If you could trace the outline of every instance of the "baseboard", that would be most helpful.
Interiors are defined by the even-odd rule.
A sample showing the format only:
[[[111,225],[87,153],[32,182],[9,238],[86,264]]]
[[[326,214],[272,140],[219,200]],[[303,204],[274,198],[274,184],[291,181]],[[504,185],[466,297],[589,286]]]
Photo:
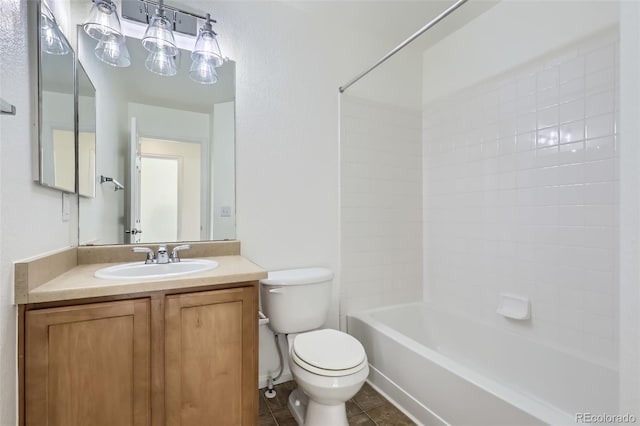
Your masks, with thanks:
[[[450,426],[444,420],[422,403],[414,398],[400,387],[393,381],[374,367],[369,364],[370,372],[367,381],[372,387],[390,401],[414,422],[419,425],[435,425]]]

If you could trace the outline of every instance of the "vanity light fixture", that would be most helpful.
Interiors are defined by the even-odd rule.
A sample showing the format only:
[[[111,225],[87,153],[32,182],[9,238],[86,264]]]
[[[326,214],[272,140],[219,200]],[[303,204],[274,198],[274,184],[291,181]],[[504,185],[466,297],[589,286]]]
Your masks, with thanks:
[[[173,27],[173,21],[169,20],[165,15],[165,10],[163,6],[163,0],[159,0],[155,15],[152,17],[143,37],[142,42],[144,48],[150,52],[155,53],[161,52],[167,55],[174,57],[178,54],[178,49],[175,42],[174,36],[172,31]]]
[[[124,41],[124,36],[121,30],[120,20],[119,20],[115,3],[111,0],[92,0],[94,4],[87,19],[83,25],[84,31],[91,37],[96,40],[100,41],[109,36],[113,36]]]
[[[164,1],[139,0],[135,2],[122,2],[122,18],[140,23],[148,24],[142,40],[142,45],[149,53],[145,61],[146,69],[161,76],[172,76],[177,74],[177,61],[179,52],[173,32],[176,31],[187,36],[195,36],[199,19],[205,21],[198,34],[191,56],[192,62],[189,75],[193,81],[203,84],[215,84],[218,79],[216,68],[221,66],[224,61],[212,24],[216,22],[210,15],[202,16],[163,5]],[[122,32],[115,3],[111,0],[90,0],[94,3],[89,17],[83,25],[84,31],[99,42],[94,51],[97,58],[113,67],[126,67],[131,65],[131,59],[127,48],[125,36]],[[149,14],[155,6],[155,14]]]
[[[223,58],[216,38],[217,34],[212,29],[210,14],[207,13],[204,26],[200,29],[195,45],[191,54],[192,62],[189,74],[190,78],[194,81],[203,84],[213,84],[217,82],[217,73],[215,69],[223,64]]]
[[[130,56],[126,45],[126,41],[121,29],[120,21],[117,14],[117,9],[115,3],[111,0],[92,0],[94,4],[87,19],[83,25],[83,29],[89,36],[98,41],[98,43],[94,51],[97,58],[108,65],[116,67],[128,67],[131,63]]]
[[[70,52],[70,48],[58,25],[54,15],[44,2],[42,4],[40,26],[41,47],[44,52],[54,55],[65,55]]]
[[[217,34],[213,31],[212,27],[210,14],[206,14],[205,24],[201,28],[191,55],[192,59],[196,59],[198,57],[204,57],[210,60],[215,68],[223,65],[223,59],[219,45],[216,38]]]

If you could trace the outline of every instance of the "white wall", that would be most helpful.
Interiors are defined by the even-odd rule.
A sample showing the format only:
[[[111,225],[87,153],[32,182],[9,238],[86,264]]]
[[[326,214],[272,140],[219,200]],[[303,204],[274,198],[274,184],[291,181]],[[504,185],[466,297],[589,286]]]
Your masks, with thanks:
[[[620,283],[620,403],[619,412],[632,414],[640,418],[640,278],[640,212],[640,172],[640,119],[640,86],[638,77],[640,73],[640,2],[621,2],[620,43],[620,91],[621,95],[620,146]]]
[[[341,326],[346,326],[343,316],[350,312],[387,305],[413,302],[422,298],[422,177],[421,115],[419,111],[389,106],[342,95],[341,102],[341,183]]]
[[[235,128],[235,102],[226,102],[224,103],[214,104],[212,119],[212,146],[210,162],[211,166],[211,240],[234,239],[236,235],[235,204]],[[223,216],[222,211],[223,207],[229,208],[229,216]]]
[[[17,413],[16,366],[16,308],[13,304],[13,261],[72,245],[77,241],[77,218],[73,216],[69,222],[61,221],[61,193],[38,185],[32,181],[31,158],[32,153],[31,136],[31,120],[34,116],[30,104],[33,86],[29,80],[35,69],[28,66],[26,30],[27,16],[27,0],[7,0],[2,3],[3,17],[0,22],[0,96],[15,105],[17,109],[17,116],[0,116],[0,222],[0,364],[0,418],[3,424],[11,425],[16,424]],[[72,212],[76,211],[75,203],[72,199]]]
[[[490,80],[470,87],[427,105],[424,112],[425,177],[425,295],[434,304],[519,333],[531,339],[560,348],[614,368],[618,365],[617,333],[618,309],[618,195],[616,128],[618,94],[617,33],[616,29],[559,50],[555,44],[548,46],[553,53],[537,58],[513,70],[496,74]],[[505,320],[495,313],[499,294],[504,292],[531,298],[533,316],[531,321],[520,323]],[[427,51],[424,64],[433,63]],[[575,10],[581,13],[584,7],[581,3]]]
[[[97,61],[81,59],[93,54],[94,45],[80,38],[78,46],[78,55],[96,90],[95,109],[96,117],[109,117],[109,120],[96,119],[96,194],[95,198],[80,197],[79,201],[81,213],[79,217],[80,244],[109,244],[124,243],[124,217],[125,191],[115,191],[112,184],[99,184],[100,175],[113,178],[125,184],[125,170],[128,140],[127,106],[122,95],[116,86],[110,84],[109,71]]]
[[[137,129],[140,137],[200,143],[206,145],[209,140],[209,115],[195,112],[129,102],[128,105],[128,112],[129,118],[133,117],[137,117]]]

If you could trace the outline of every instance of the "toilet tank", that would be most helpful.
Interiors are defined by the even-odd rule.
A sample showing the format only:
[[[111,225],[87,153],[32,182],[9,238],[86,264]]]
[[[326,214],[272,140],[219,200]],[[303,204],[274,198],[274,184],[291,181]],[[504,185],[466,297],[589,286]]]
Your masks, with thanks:
[[[269,325],[274,332],[287,334],[309,331],[321,327],[326,321],[330,306],[332,271],[325,268],[304,268],[269,272],[268,278],[260,281],[260,288],[262,308],[263,313],[269,318]]]

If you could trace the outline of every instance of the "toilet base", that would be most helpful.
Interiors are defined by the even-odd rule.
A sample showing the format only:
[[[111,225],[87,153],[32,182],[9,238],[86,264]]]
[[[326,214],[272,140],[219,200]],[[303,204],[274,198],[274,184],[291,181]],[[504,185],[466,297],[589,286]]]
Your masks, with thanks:
[[[308,396],[303,393],[298,387],[289,395],[288,402],[288,407],[298,425],[304,425],[304,421],[307,409],[308,401]]]
[[[335,405],[324,405],[311,400],[297,387],[290,395],[288,399],[288,407],[298,425],[311,426],[348,426],[348,422],[346,414],[346,407],[344,403]]]

